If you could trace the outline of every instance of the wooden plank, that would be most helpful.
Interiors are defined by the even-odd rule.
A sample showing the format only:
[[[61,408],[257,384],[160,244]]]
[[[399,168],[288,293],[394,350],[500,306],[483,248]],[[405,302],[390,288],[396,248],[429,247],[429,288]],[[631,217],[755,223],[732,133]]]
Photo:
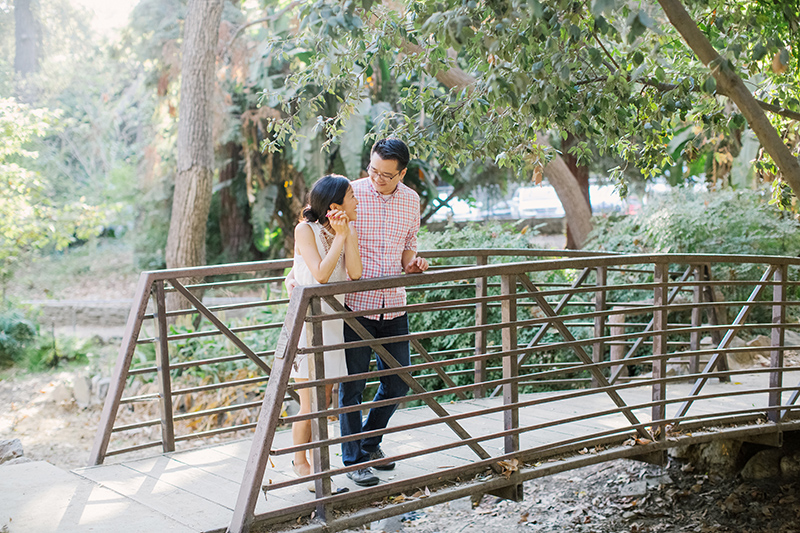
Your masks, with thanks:
[[[156,478],[136,471],[124,465],[109,465],[101,467],[92,467],[76,471],[80,475],[164,515],[169,518],[196,530],[201,531],[226,527],[231,520],[232,510],[211,500],[188,492],[187,487],[179,487]]]
[[[9,525],[11,531],[34,533],[74,533],[90,531],[112,531],[116,533],[146,533],[166,531],[177,533],[193,533],[201,530],[186,526],[150,508],[76,474],[64,471],[45,461],[3,466],[0,482],[0,523]]]

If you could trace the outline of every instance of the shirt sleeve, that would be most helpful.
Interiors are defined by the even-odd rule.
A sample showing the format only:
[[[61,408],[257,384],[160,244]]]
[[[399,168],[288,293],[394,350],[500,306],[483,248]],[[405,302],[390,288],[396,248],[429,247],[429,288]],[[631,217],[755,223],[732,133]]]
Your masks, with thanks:
[[[404,250],[410,250],[417,251],[417,236],[420,228],[419,197],[414,194],[410,202],[411,216],[411,222],[409,231],[407,235]]]

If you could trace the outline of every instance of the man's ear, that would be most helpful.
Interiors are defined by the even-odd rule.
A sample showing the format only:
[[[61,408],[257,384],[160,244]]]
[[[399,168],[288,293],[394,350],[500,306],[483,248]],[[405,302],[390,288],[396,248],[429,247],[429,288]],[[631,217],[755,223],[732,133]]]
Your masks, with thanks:
[[[403,181],[408,169],[408,167],[407,167],[403,169],[400,174],[399,181]]]

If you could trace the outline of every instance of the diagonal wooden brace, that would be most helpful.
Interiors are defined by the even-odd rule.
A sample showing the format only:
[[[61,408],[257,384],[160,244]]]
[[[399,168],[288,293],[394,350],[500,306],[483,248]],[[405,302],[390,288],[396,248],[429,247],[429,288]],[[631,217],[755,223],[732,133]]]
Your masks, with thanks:
[[[245,354],[250,359],[265,372],[268,377],[273,370],[259,357],[211,311],[195,296],[187,289],[175,279],[170,279],[169,282],[203,315],[211,321],[214,326]],[[299,397],[295,391],[289,391],[289,395],[297,401],[299,401]]]
[[[381,345],[375,345],[371,348],[378,354],[386,365],[393,369],[401,370],[397,375],[416,393],[428,392],[411,374],[407,369],[398,363],[388,350]],[[344,318],[343,320],[364,340],[376,340],[355,318]],[[432,411],[440,417],[446,417],[450,414],[432,397],[425,397],[424,401]],[[456,434],[460,438],[464,440],[473,438],[458,422],[451,420],[446,423]],[[333,296],[323,298],[336,312],[345,313],[349,311],[339,302]],[[482,459],[488,459],[492,456],[477,443],[473,442],[467,445]],[[499,473],[503,469],[497,465],[493,465],[492,469]]]
[[[752,303],[756,301],[763,291],[768,281],[772,276],[777,268],[772,264],[764,274],[759,282],[753,290],[747,301],[749,303],[742,307],[728,330],[717,347],[717,352],[712,355],[702,372],[704,376],[697,379],[689,396],[694,397],[698,395],[710,377],[704,375],[711,373],[717,365],[719,359],[732,340],[740,325],[744,324],[753,307]],[[680,418],[686,415],[694,400],[688,400],[681,405],[675,417],[676,419]],[[681,421],[676,420],[672,427],[677,427]]]
[[[528,291],[532,293],[542,311],[553,320],[555,327],[567,342],[577,341],[562,320],[568,317],[559,316],[533,283],[526,275],[520,273],[519,278]],[[654,440],[650,434],[615,390],[608,390],[607,393],[612,400],[631,424],[642,437],[650,440]],[[596,380],[600,387],[611,387],[600,369],[594,366],[591,358],[578,344],[571,348],[583,363],[589,366],[590,373]]]

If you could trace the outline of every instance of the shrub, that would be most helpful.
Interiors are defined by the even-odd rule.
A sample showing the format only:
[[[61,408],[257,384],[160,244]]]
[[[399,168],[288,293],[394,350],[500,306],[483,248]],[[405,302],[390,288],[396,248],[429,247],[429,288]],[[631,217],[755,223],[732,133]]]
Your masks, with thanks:
[[[644,206],[641,212],[633,216],[611,215],[597,218],[586,248],[631,253],[702,253],[748,255],[797,255],[800,250],[800,224],[789,215],[768,204],[769,196],[765,191],[719,191],[698,193],[687,189],[678,189]]]
[[[27,349],[31,345],[37,334],[37,327],[35,323],[25,317],[23,314],[16,310],[9,310],[0,313],[0,367],[7,366],[20,362],[24,357]]]

